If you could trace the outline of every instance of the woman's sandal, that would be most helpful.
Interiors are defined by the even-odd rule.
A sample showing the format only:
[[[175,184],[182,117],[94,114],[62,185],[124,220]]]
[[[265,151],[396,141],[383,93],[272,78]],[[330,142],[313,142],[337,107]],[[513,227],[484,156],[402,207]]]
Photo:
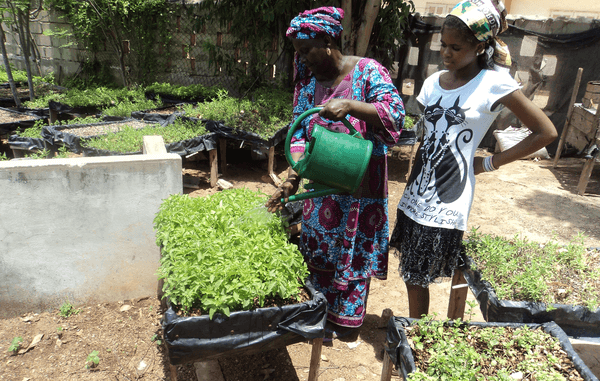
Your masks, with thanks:
[[[334,339],[349,338],[353,335],[358,335],[359,329],[358,327],[354,328],[341,326],[327,323],[324,330],[325,334],[323,341],[325,343],[332,342]],[[356,336],[352,341],[356,340]]]

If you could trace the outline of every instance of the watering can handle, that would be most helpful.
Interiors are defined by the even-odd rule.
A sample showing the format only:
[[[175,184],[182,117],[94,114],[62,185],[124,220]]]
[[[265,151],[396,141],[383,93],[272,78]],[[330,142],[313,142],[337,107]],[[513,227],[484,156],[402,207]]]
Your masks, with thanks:
[[[292,158],[290,150],[291,139],[295,131],[300,124],[301,121],[309,115],[320,112],[319,111],[323,108],[319,107],[315,107],[304,112],[296,119],[290,128],[287,135],[285,145],[285,152],[286,158],[289,164],[293,167],[297,164]],[[348,128],[352,137],[356,137],[362,139],[362,135],[356,130],[346,118],[344,118],[340,121]]]

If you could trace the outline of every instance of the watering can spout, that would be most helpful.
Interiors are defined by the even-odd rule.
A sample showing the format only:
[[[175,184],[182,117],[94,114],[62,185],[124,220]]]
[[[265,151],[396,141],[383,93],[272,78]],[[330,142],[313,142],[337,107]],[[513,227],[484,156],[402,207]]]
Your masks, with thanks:
[[[319,125],[314,125],[311,134],[311,140],[306,143],[304,156],[297,162],[293,159],[290,150],[291,139],[295,131],[306,116],[319,112],[322,108],[313,108],[306,111],[297,118],[288,132],[285,144],[285,150],[286,158],[293,170],[297,172],[300,177],[312,180],[311,184],[313,191],[295,195],[280,201],[285,202],[294,201],[344,192],[354,193],[360,185],[368,166],[372,152],[373,146],[372,142],[363,138],[357,130],[351,125],[347,119],[342,119],[343,124],[350,130],[349,134],[331,131]]]

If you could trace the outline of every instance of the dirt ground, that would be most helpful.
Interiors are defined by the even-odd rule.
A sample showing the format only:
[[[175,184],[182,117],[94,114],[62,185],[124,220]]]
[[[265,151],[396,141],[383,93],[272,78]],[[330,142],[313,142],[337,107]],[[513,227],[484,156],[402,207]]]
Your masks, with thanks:
[[[0,380],[168,380],[170,373],[165,349],[160,337],[160,303],[153,294],[136,299],[112,303],[76,306],[78,313],[67,318],[59,317],[58,310],[2,320],[0,324]],[[584,196],[577,196],[576,189],[583,162],[580,158],[562,158],[555,169],[550,160],[523,160],[502,167],[499,171],[478,176],[474,203],[469,222],[470,228],[477,227],[482,232],[511,237],[519,234],[539,243],[551,240],[567,243],[575,234],[582,233],[587,236],[586,245],[600,248],[600,165],[596,166]],[[408,316],[406,289],[397,272],[398,259],[393,255],[390,260],[390,272],[387,280],[372,282],[366,318],[356,341],[336,341],[323,347],[319,376],[322,381],[379,380],[382,366],[382,352],[386,334],[381,317],[383,309],[390,308],[395,316]],[[308,343],[298,343],[287,347],[250,356],[218,359],[225,381],[307,380],[312,346]],[[223,178],[237,187],[246,187],[270,194],[276,189],[267,176],[265,162],[252,161],[241,149],[239,154],[228,154],[229,165]],[[410,148],[404,146],[399,152],[389,153],[390,228],[395,224],[395,209],[406,183]],[[198,188],[185,188],[191,196],[198,197],[217,192],[208,185],[209,172],[207,162],[186,163],[186,173],[195,177]],[[431,311],[446,317],[450,284],[447,278],[432,287]],[[178,367],[178,380],[196,380],[193,363]],[[8,349],[13,339],[22,336],[22,353],[12,356]],[[86,370],[87,359],[95,350],[99,364]],[[283,174],[287,167],[283,156],[278,155],[277,174]],[[477,308],[471,320],[484,321]],[[475,300],[470,292],[468,300]]]

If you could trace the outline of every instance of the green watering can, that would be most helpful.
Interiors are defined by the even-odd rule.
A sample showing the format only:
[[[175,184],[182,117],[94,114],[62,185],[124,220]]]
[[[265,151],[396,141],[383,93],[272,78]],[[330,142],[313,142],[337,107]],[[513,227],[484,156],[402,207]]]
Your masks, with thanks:
[[[373,146],[372,142],[364,139],[345,117],[342,121],[349,130],[350,134],[331,131],[319,125],[313,127],[310,141],[306,145],[304,155],[297,163],[292,158],[290,147],[292,136],[302,120],[308,115],[319,112],[322,108],[313,108],[306,111],[299,116],[289,129],[285,144],[285,154],[288,162],[292,168],[300,177],[313,180],[304,187],[312,191],[290,196],[287,200],[282,198],[281,202],[290,202],[345,192],[354,193],[360,185],[368,166],[371,157]]]

